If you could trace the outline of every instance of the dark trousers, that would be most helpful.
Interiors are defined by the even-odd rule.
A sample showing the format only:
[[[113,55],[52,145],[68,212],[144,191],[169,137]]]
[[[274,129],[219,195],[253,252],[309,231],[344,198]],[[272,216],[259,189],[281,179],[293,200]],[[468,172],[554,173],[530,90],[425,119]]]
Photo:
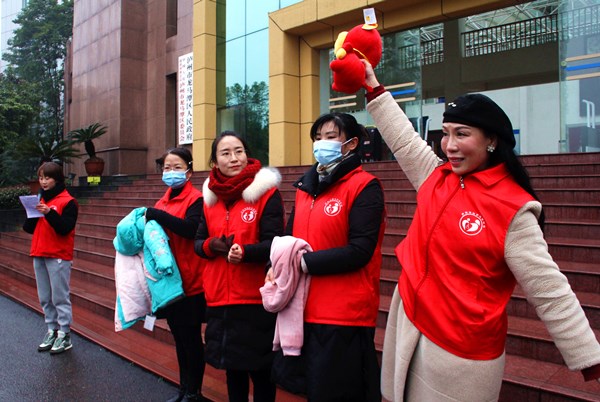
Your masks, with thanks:
[[[254,389],[253,396],[254,402],[274,402],[276,394],[276,386],[270,379],[270,375],[271,369],[265,370],[248,371],[238,370],[226,370],[228,394],[230,402],[248,402],[249,386],[249,379],[252,379]]]
[[[205,319],[206,302],[203,294],[200,294],[184,298],[168,306],[161,311],[156,313],[159,318],[166,318],[175,342],[180,378],[180,387],[188,393],[193,394],[201,393],[205,368],[204,347],[202,339],[202,323]]]
[[[201,335],[201,326],[185,326],[169,325],[175,341],[176,351],[179,368],[180,380],[181,388],[186,390],[188,394],[196,394],[201,392],[203,377],[205,369],[204,352],[204,348]]]

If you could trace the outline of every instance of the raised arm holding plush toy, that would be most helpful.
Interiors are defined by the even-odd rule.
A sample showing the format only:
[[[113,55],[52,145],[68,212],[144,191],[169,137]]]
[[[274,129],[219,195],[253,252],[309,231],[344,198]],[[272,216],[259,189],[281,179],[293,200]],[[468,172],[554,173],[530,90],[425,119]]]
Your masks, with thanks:
[[[551,257],[543,234],[544,214],[526,171],[514,151],[515,141],[512,124],[505,112],[493,100],[482,94],[466,94],[449,103],[443,115],[441,148],[447,157],[447,163],[441,160],[413,128],[409,120],[390,94],[379,83],[368,61],[361,61],[365,66],[366,76],[359,79],[375,89],[367,94],[367,109],[387,144],[417,192],[417,209],[406,237],[395,249],[402,271],[390,305],[382,356],[382,394],[389,401],[452,400],[469,401],[491,401],[499,399],[506,358],[505,348],[508,326],[506,307],[517,283],[544,324],[568,367],[581,372],[587,381],[600,378],[600,346],[580,304],[565,276]]]
[[[370,63],[375,68],[380,61],[382,54],[382,44],[381,37],[377,29],[377,25],[373,9],[367,9],[365,12],[365,24],[357,25],[349,31],[344,31],[339,34],[334,47],[336,59],[330,63],[330,68],[333,73],[333,79],[332,90],[349,94],[355,94],[362,86],[369,91],[373,89],[365,82],[365,66],[361,60],[365,60]]]

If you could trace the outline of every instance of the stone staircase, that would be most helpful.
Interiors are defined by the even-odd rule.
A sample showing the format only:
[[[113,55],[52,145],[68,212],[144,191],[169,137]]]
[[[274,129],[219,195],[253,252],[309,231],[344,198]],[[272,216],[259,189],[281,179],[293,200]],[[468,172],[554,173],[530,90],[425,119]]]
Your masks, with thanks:
[[[153,333],[143,329],[140,322],[128,330],[115,333],[113,324],[115,295],[113,270],[114,254],[112,243],[116,224],[135,207],[152,205],[166,190],[158,175],[149,175],[145,178],[114,185],[106,191],[89,192],[79,199],[81,205],[78,223],[71,285],[74,310],[74,330],[106,348],[170,381],[177,382],[177,367],[172,339],[165,321],[159,319]],[[545,235],[552,255],[568,278],[581,303],[592,326],[600,338],[600,153],[523,156],[523,162],[528,168],[534,186],[544,205],[546,216]],[[584,383],[581,374],[571,372],[565,367],[561,357],[544,327],[526,301],[520,289],[516,289],[508,306],[509,320],[509,333],[507,345],[507,363],[501,395],[501,401],[600,401],[600,384],[593,382]],[[381,179],[385,189],[388,218],[383,250],[384,255],[381,276],[381,299],[376,338],[377,348],[381,349],[390,300],[399,275],[399,268],[393,252],[395,245],[404,238],[415,208],[416,194],[395,161],[368,163],[364,167]],[[0,293],[12,298],[40,312],[31,259],[28,254],[31,236],[21,231],[0,233]],[[204,389],[205,395],[216,400],[227,400],[224,372],[207,367]],[[283,178],[281,190],[288,214],[294,202],[294,188],[290,185],[306,170],[306,166],[280,168]],[[298,401],[302,398],[279,391],[277,401]],[[195,172],[193,182],[200,189],[207,172]]]

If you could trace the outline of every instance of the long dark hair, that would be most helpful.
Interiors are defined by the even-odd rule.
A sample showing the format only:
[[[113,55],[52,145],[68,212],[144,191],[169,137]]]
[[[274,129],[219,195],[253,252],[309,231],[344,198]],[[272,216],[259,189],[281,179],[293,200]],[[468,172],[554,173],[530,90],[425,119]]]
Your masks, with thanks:
[[[499,136],[496,136],[497,140],[497,145],[495,151],[489,154],[489,161],[492,167],[501,163],[505,163],[507,169],[519,186],[520,186],[536,200],[540,201],[532,186],[528,172],[521,162],[519,158],[515,153],[513,148],[507,144],[508,143]],[[544,210],[542,208],[538,221],[542,231],[544,230],[545,218]],[[487,138],[492,138],[491,134],[484,131]]]
[[[218,135],[216,137],[213,141],[211,147],[211,152],[209,162],[209,166],[213,167],[217,161],[217,147],[219,143],[224,137],[228,136],[232,136],[236,138],[241,142],[243,146],[247,156],[250,156],[250,151],[246,142],[240,135],[233,131],[229,130],[225,130]]]
[[[368,137],[367,131],[364,126],[358,123],[354,116],[345,113],[333,112],[334,113],[323,114],[312,124],[310,131],[310,139],[314,142],[319,128],[324,124],[333,120],[334,125],[342,132],[343,131],[346,136],[346,140],[349,140],[355,137],[358,138],[358,145],[352,152],[356,154],[359,150],[362,143],[362,140]]]

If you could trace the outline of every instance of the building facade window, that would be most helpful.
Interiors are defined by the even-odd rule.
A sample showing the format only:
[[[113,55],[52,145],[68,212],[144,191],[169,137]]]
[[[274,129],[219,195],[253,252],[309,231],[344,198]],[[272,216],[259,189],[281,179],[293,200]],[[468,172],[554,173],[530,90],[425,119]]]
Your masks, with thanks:
[[[217,20],[221,25],[217,41],[218,64],[217,69],[217,131],[231,130],[235,131],[244,137],[252,151],[252,156],[266,164],[268,160],[269,133],[268,126],[269,94],[268,90],[269,66],[268,27],[269,22],[268,13],[293,4],[299,1],[265,0],[259,2],[250,0],[218,1],[217,10]]]

